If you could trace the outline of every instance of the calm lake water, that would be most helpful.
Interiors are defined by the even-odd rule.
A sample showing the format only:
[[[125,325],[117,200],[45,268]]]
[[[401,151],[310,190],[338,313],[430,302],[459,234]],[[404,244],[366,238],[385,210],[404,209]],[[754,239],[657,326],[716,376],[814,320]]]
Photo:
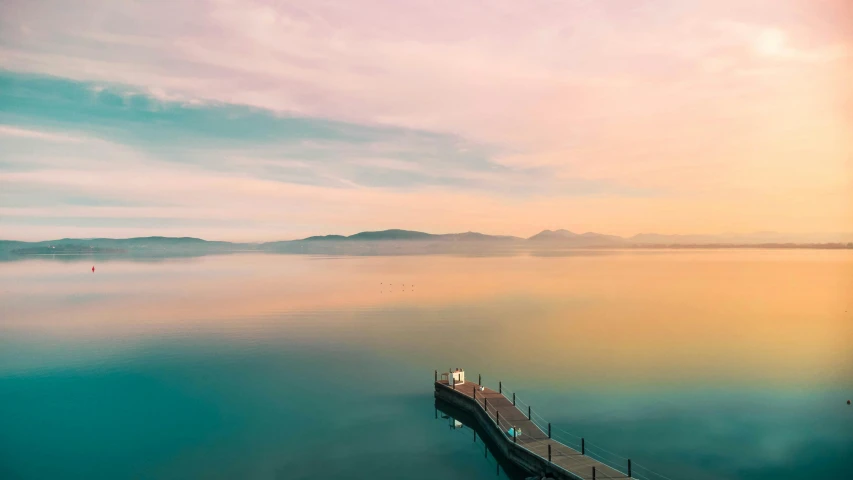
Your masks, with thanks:
[[[457,257],[453,256],[327,257],[248,254],[146,262],[108,260],[76,259],[36,259],[0,264],[0,478],[7,479],[315,479],[461,479],[496,478],[497,466],[467,430],[454,430],[434,411],[433,371],[463,366],[470,378],[480,372],[491,386],[501,380],[555,426],[673,479],[853,479],[853,382],[853,251],[695,251],[591,252],[565,256]]]

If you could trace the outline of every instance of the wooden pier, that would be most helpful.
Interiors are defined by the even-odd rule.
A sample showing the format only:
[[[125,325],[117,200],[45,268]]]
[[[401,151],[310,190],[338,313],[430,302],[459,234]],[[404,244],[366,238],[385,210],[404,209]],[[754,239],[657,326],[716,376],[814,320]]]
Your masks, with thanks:
[[[550,423],[544,429],[535,423],[529,405],[525,411],[516,404],[514,393],[511,397],[506,396],[500,383],[498,391],[482,386],[479,377],[477,382],[468,381],[457,384],[452,377],[439,379],[439,372],[435,371],[435,397],[467,412],[480,423],[480,427],[489,434],[507,458],[532,476],[574,480],[623,479],[636,478],[631,476],[632,462],[628,459],[622,472],[587,455],[585,438],[579,439],[580,449],[572,448],[552,438]]]

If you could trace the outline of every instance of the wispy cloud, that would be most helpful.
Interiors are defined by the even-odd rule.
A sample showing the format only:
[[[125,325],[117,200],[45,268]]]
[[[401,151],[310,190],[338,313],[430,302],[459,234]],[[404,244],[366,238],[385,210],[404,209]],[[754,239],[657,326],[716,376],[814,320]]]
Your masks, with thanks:
[[[35,130],[14,127],[14,126],[0,124],[0,136],[4,136],[47,141],[54,142],[67,142],[76,143],[85,141],[85,138],[72,135]]]
[[[220,175],[269,193],[283,189],[307,195],[286,199],[330,223],[401,226],[418,210],[424,217],[418,228],[452,229],[453,221],[439,222],[442,206],[467,213],[465,230],[488,226],[497,208],[515,212],[502,226],[531,217],[514,208],[542,208],[541,223],[505,230],[519,235],[551,225],[629,233],[632,229],[688,232],[695,223],[687,212],[707,211],[701,231],[746,229],[803,230],[850,230],[850,152],[853,19],[850,3],[843,0],[641,2],[631,6],[611,1],[520,2],[386,1],[320,2],[201,0],[133,3],[86,0],[69,9],[59,0],[36,2],[9,0],[0,5],[0,138],[5,151],[0,166],[5,182],[16,182],[15,205],[27,203],[22,187],[86,188],[73,172],[129,186],[124,194],[133,205],[161,196],[194,209],[194,200],[160,192],[160,185],[191,185],[198,198],[213,199],[217,188],[239,204],[254,194],[217,184]],[[281,208],[273,230],[287,236],[290,211]],[[461,203],[450,206],[425,193],[452,197]],[[379,207],[383,201],[407,206],[408,211]],[[68,190],[46,197],[61,203]],[[252,216],[234,208],[234,219]],[[149,178],[148,193],[136,184]],[[264,209],[250,201],[242,208]],[[22,219],[23,209],[8,213]]]

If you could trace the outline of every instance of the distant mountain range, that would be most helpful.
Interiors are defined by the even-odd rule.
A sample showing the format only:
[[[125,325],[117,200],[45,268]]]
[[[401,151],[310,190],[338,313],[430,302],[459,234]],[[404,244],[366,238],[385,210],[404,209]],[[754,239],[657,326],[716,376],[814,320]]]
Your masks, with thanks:
[[[626,239],[618,236],[590,232],[579,234],[567,230],[562,229],[554,231],[545,230],[529,238],[529,242],[554,244],[558,244],[570,246],[621,246],[627,243]]]
[[[223,253],[247,250],[257,250],[257,244],[246,244],[216,241],[210,241],[189,237],[169,237],[156,236],[121,239],[100,238],[86,239],[77,239],[67,238],[56,240],[36,242],[29,242],[0,240],[0,257],[6,258],[25,255],[70,255],[93,254],[142,256],[193,256],[217,253]]]
[[[392,229],[388,230],[363,232],[348,236],[336,235],[314,236],[296,240],[256,243],[239,243],[212,241],[189,237],[145,237],[122,239],[97,238],[91,239],[64,239],[40,242],[0,241],[0,256],[7,258],[28,255],[69,255],[92,254],[146,256],[188,256],[245,251],[279,252],[284,253],[402,254],[532,249],[597,248],[675,248],[730,247],[799,248],[853,248],[853,234],[791,236],[772,232],[761,232],[745,235],[728,234],[718,235],[663,235],[651,233],[638,234],[628,238],[592,232],[576,233],[566,230],[545,230],[526,239],[520,237],[491,235],[474,232],[447,234],[433,234],[416,231]]]
[[[271,242],[260,244],[264,246],[269,247],[297,242],[330,241],[342,241],[346,242],[361,241],[473,241],[524,241],[524,238],[509,236],[498,236],[472,232],[449,234],[431,234],[423,232],[394,229],[389,230],[361,232],[350,236],[335,235],[313,236],[298,240]]]

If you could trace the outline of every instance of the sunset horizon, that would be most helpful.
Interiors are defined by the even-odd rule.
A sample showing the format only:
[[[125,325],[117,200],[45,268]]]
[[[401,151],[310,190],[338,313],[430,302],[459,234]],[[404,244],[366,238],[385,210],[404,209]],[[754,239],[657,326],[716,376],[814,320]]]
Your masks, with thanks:
[[[703,237],[711,239],[739,238],[749,240],[754,237],[771,236],[775,237],[775,241],[801,244],[814,243],[832,243],[853,241],[853,232],[813,232],[795,233],[771,231],[728,232],[712,233],[680,233],[638,232],[627,235],[617,235],[607,232],[595,232],[568,228],[552,227],[525,234],[513,234],[502,232],[469,230],[455,231],[428,231],[421,229],[382,228],[375,230],[356,229],[349,231],[310,232],[303,235],[293,237],[245,238],[239,236],[210,238],[179,234],[169,235],[159,235],[155,229],[145,235],[129,237],[111,236],[100,236],[80,237],[72,235],[64,235],[48,238],[22,238],[2,237],[0,241],[8,241],[34,243],[54,241],[66,239],[77,240],[106,239],[129,239],[158,237],[175,239],[190,238],[202,240],[254,244],[282,241],[297,241],[314,237],[337,236],[349,237],[361,233],[379,233],[393,231],[400,231],[416,233],[423,233],[434,236],[468,234],[480,234],[490,237],[510,237],[525,241],[540,233],[564,231],[577,235],[595,235],[614,236],[627,240],[649,235],[664,237]],[[710,243],[719,243],[719,239]]]
[[[853,231],[853,127],[851,6],[845,1],[657,2],[624,10],[612,2],[470,5],[367,1],[345,5],[214,1],[190,1],[167,10],[158,2],[100,5],[85,3],[70,11],[53,2],[3,2],[0,23],[0,141],[5,155],[0,167],[0,225],[6,238],[114,237],[190,235],[204,238],[258,240],[390,228],[447,232],[471,230],[516,235],[556,228],[627,235],[643,232],[682,234],[775,231],[794,234]]]
[[[793,480],[851,478],[853,454],[853,0],[0,0],[0,480],[314,480]]]

